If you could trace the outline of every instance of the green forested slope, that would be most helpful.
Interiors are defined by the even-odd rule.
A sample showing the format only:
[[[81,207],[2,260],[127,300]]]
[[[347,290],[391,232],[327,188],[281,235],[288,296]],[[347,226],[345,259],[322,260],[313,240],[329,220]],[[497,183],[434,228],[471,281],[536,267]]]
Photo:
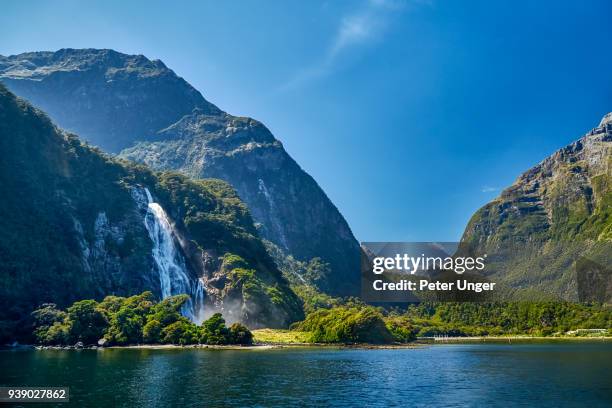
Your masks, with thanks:
[[[180,175],[164,173],[155,174],[143,167],[118,162],[83,144],[76,136],[67,134],[55,127],[47,117],[0,85],[0,243],[0,322],[2,339],[11,339],[25,327],[30,310],[42,303],[51,301],[63,307],[74,301],[90,297],[100,299],[109,294],[127,295],[149,290],[160,297],[159,275],[152,254],[152,243],[145,227],[143,210],[134,198],[134,190],[148,188],[155,199],[167,212],[187,262],[187,271],[192,280],[203,278],[207,290],[209,306],[232,308],[233,318],[254,325],[285,325],[302,315],[299,301],[280,274],[257,235],[249,212],[230,186],[218,180],[191,181]],[[234,258],[241,259],[240,268],[226,261]],[[216,278],[214,288],[208,281]]]

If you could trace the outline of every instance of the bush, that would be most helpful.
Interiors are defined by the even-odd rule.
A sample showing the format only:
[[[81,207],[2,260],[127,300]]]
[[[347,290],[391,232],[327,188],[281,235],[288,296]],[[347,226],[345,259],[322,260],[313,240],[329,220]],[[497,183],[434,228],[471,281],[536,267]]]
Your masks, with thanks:
[[[42,344],[49,345],[68,345],[71,339],[70,332],[70,325],[66,322],[56,322],[49,327],[44,327],[38,328],[35,332],[35,336],[38,342]]]
[[[387,328],[380,312],[373,307],[361,306],[354,307],[338,307],[331,309],[324,309],[316,311],[308,315],[304,321],[294,326],[299,330],[311,332],[311,341],[319,343],[388,343],[393,341],[393,337]]]
[[[385,323],[387,328],[393,337],[394,341],[402,343],[407,343],[416,340],[416,336],[417,330],[412,324],[408,318],[401,316],[393,316],[385,318]]]
[[[193,324],[186,319],[181,319],[162,329],[161,334],[162,343],[185,345],[198,343],[198,337],[197,326]]]
[[[220,313],[215,313],[212,317],[202,323],[202,331],[200,339],[201,343],[215,345],[229,344],[231,341],[229,329],[225,326],[225,321]]]
[[[235,344],[245,345],[249,345],[253,343],[253,335],[248,329],[248,328],[240,323],[235,323],[230,326],[230,343]]]

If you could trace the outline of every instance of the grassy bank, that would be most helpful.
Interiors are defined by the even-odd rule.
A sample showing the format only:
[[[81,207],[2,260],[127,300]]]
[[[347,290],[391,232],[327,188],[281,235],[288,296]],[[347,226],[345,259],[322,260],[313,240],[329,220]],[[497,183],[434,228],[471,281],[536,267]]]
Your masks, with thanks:
[[[603,341],[608,342],[612,341],[612,337],[608,336],[539,336],[517,335],[510,335],[508,336],[469,336],[447,337],[423,337],[417,338],[416,343],[436,344],[451,343],[499,343],[564,341],[565,342],[598,342]],[[277,329],[260,329],[252,331],[255,344],[264,345],[324,345],[324,344],[311,342],[311,333],[302,331],[298,331]],[[406,347],[406,344],[376,345],[369,345],[366,343],[362,343],[355,346],[367,347],[370,346],[378,348],[393,347]],[[336,346],[343,345],[335,343]],[[335,345],[331,343],[327,345]]]
[[[260,329],[252,331],[253,337],[253,342],[257,344],[306,344],[310,343],[310,333],[306,332],[289,330],[275,329]]]

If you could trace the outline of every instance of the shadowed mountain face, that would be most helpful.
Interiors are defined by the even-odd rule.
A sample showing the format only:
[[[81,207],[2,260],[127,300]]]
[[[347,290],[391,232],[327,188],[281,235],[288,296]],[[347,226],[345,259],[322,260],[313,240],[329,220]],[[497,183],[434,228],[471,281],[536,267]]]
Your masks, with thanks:
[[[612,114],[607,114],[597,127],[575,142],[560,150],[520,176],[514,184],[502,192],[500,196],[476,212],[465,230],[462,241],[478,254],[487,253],[489,257],[487,269],[494,280],[506,283],[521,290],[528,297],[546,295],[557,296],[571,300],[611,302],[612,298],[612,283],[609,271],[612,264]]]
[[[231,116],[205,100],[201,94],[158,60],[151,61],[142,56],[130,56],[110,50],[66,50],[55,52],[35,52],[0,58],[0,79],[13,91],[46,111],[61,126],[78,133],[88,141],[110,152],[121,152],[121,156],[159,170],[173,169],[195,178],[215,177],[229,182],[248,206],[258,226],[261,235],[289,254],[301,260],[319,257],[331,267],[331,273],[320,284],[321,288],[336,294],[357,294],[359,282],[359,246],[345,220],[318,185],[289,155],[264,125],[252,119]]]
[[[190,294],[191,300],[186,315],[197,321],[217,311],[222,311],[228,320],[242,321],[253,327],[287,325],[303,316],[300,302],[279,271],[259,238],[248,210],[228,184],[219,180],[191,180],[175,173],[154,174],[144,167],[121,163],[81,143],[79,139],[56,128],[46,115],[12,94],[0,84],[0,246],[0,342],[19,338],[29,332],[28,314],[41,303],[52,302],[63,307],[77,300],[89,298],[100,299],[107,295],[133,295],[149,289],[159,298],[182,293]]]

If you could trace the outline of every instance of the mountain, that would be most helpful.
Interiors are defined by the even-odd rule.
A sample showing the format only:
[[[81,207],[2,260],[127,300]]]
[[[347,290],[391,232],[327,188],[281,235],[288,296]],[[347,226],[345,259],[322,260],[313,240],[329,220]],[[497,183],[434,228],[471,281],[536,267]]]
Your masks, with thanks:
[[[329,266],[327,275],[317,283],[320,288],[338,295],[356,294],[358,290],[360,249],[346,221],[316,182],[287,154],[282,145],[263,124],[253,119],[229,115],[205,100],[201,94],[158,60],[151,61],[142,56],[125,55],[111,50],[81,50],[65,49],[55,52],[35,52],[0,58],[0,78],[12,91],[48,112],[60,126],[76,132],[90,142],[110,152],[121,152],[122,157],[145,164],[157,170],[175,170],[194,178],[219,178],[231,184],[249,208],[263,238],[273,243],[282,253],[303,261],[319,258]]]
[[[560,150],[523,174],[497,198],[480,209],[472,216],[461,240],[470,251],[488,255],[487,270],[493,280],[508,284],[525,297],[549,296],[582,301],[612,301],[612,112],[604,117],[599,125],[580,139]]]
[[[0,77],[11,91],[41,108],[55,120],[62,128],[79,134],[92,144],[100,147],[106,151],[115,153],[133,144],[134,139],[143,140],[197,108],[211,114],[219,114],[220,110],[205,100],[202,95],[158,60],[151,61],[143,56],[124,55],[110,50],[77,50],[65,49],[54,52],[33,52],[7,57],[0,56]]]
[[[32,309],[47,301],[63,306],[84,298],[100,299],[107,295],[132,295],[149,289],[159,298],[186,292],[192,297],[184,313],[197,321],[220,310],[228,320],[242,321],[252,327],[284,326],[302,317],[301,304],[284,279],[259,238],[248,209],[228,184],[219,180],[192,180],[175,173],[154,173],[142,166],[118,161],[84,144],[75,136],[58,129],[47,116],[0,85],[0,278],[0,338],[4,341],[27,333],[27,319]]]

